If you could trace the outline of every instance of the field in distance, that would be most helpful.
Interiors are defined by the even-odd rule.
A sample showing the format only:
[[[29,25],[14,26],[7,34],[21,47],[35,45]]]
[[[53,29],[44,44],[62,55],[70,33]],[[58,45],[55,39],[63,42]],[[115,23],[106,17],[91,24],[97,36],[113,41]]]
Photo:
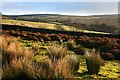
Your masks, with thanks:
[[[72,26],[66,26],[60,23],[55,22],[57,23],[52,23],[38,22],[27,21],[19,20],[5,19],[3,19],[2,22],[2,24],[14,25],[23,26],[32,27],[37,28],[50,29],[58,30],[71,31],[75,31],[79,32],[90,33],[103,34],[109,34],[111,33],[103,32],[91,31],[82,29],[78,29]]]

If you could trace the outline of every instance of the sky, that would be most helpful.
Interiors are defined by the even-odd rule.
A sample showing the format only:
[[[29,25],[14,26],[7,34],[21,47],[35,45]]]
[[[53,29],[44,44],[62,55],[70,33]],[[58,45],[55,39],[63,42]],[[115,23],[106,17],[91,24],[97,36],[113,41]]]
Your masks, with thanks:
[[[7,0],[5,0],[2,4],[2,14],[9,15],[17,15],[32,14],[55,14],[70,15],[77,15],[81,16],[94,15],[112,14],[117,14],[118,12],[118,2],[26,2],[28,1],[24,2],[24,1],[19,2],[15,2],[15,0],[11,0],[11,2]]]
[[[4,2],[119,2],[119,0],[1,0]]]

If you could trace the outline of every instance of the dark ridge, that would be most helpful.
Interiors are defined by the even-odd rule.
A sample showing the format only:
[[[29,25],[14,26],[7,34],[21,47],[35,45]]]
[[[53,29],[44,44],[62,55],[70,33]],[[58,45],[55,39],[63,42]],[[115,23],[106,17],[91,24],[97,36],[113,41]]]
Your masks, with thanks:
[[[1,16],[11,17],[15,17],[28,16],[68,16],[70,15],[66,15],[56,14],[29,14],[17,15],[4,15],[4,14]]]
[[[27,26],[22,27],[24,26],[9,25],[3,24],[2,27],[3,30],[14,30],[27,31],[35,32],[46,33],[52,34],[52,33],[57,34],[61,33],[59,34],[65,34],[73,36],[84,36],[84,35],[92,37],[107,37],[112,38],[112,37],[116,38],[120,38],[120,35],[106,34],[102,34],[88,33],[80,32],[66,31],[62,31],[52,30],[39,28],[25,27]]]

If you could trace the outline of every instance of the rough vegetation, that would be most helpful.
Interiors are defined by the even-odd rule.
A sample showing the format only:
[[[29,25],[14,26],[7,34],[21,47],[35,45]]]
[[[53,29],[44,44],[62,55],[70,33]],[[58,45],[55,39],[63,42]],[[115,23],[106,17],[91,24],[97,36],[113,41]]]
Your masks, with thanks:
[[[0,37],[4,40],[2,43],[3,64],[3,79],[9,78],[24,79],[22,78],[27,79],[31,78],[33,79],[52,78],[74,78],[72,77],[81,78],[116,78],[120,77],[118,74],[119,74],[118,65],[118,63],[114,61],[114,62],[109,61],[109,62],[107,61],[104,63],[97,53],[96,51],[89,52],[89,55],[92,55],[92,59],[91,56],[86,56],[88,57],[84,58],[84,54],[83,56],[77,55],[73,53],[68,51],[63,45],[61,46],[58,46],[61,44],[57,43],[46,43],[46,44],[42,42],[34,41],[22,40],[20,38],[16,39],[16,38],[9,36],[3,35]],[[99,64],[99,66],[102,65],[101,67],[97,68],[93,68],[93,67],[97,67],[95,64]],[[107,70],[108,70],[109,68],[109,75],[107,75]],[[85,59],[89,62],[85,64]],[[111,66],[113,68],[114,66],[114,70],[111,70]],[[92,61],[93,65],[89,64],[90,61],[91,63]],[[91,74],[93,71],[93,75],[92,75],[88,75]],[[94,70],[97,70],[97,72],[94,72]],[[90,67],[88,68],[87,67],[88,65]],[[89,71],[92,71],[91,72],[89,74]],[[90,68],[92,70],[89,70],[89,69]],[[96,75],[95,76],[94,74],[98,74]],[[87,69],[88,70],[88,74],[87,71]],[[106,73],[106,74],[104,73],[105,71]],[[43,50],[46,49],[45,51]],[[29,45],[28,43],[29,41]],[[48,48],[47,46],[48,44]],[[57,48],[59,47],[59,49]],[[10,50],[11,48],[11,52]],[[94,66],[92,67],[90,66]],[[37,46],[34,46],[35,45]],[[37,47],[38,46],[40,47]],[[30,48],[31,47],[33,48]],[[40,50],[37,50],[38,49]],[[16,51],[17,50],[19,51]],[[97,62],[98,60],[98,63]],[[81,72],[82,71],[84,72]],[[113,74],[115,75],[112,75]]]
[[[73,33],[62,31],[64,32],[47,30],[47,32],[44,31],[45,29],[40,30],[38,29],[25,28],[21,26],[4,26],[3,24],[3,30],[0,30],[2,34],[0,37],[2,40],[0,43],[0,48],[2,52],[2,67],[3,71],[2,78],[5,79],[34,79],[34,80],[55,78],[56,79],[63,79],[63,80],[67,78],[79,78],[83,79],[85,78],[89,79],[98,78],[120,78],[119,63],[120,65],[120,42],[119,35],[107,35],[95,34]]]
[[[88,48],[92,49],[94,48],[99,51],[100,51],[100,53],[101,57],[105,59],[106,60],[114,60],[112,59],[120,60],[120,53],[119,55],[120,49],[120,42],[119,35],[114,37],[114,35],[110,36],[101,35],[87,34],[82,35],[83,34],[82,33],[78,33],[78,34],[82,34],[81,35],[79,35],[75,36],[74,32],[72,35],[70,32],[66,32],[66,34],[64,33],[60,33],[56,31],[56,33],[52,33],[55,31],[49,31],[45,32],[44,30],[40,32],[36,31],[36,32],[29,31],[29,28],[28,28],[24,31],[22,31],[24,28],[20,30],[13,30],[2,28],[6,30],[2,30],[2,33],[8,35],[10,35],[18,37],[22,37],[23,39],[30,40],[40,41],[44,42],[51,41],[58,41],[59,43],[66,42],[67,42],[66,47],[67,45],[68,49],[74,51],[76,54],[83,55],[85,51],[84,48]],[[68,43],[71,39],[74,43],[74,45],[70,43]],[[51,33],[48,32],[53,32]],[[81,46],[82,44],[82,48]]]
[[[20,79],[26,79],[30,78],[34,79],[49,78],[71,78],[75,75],[73,74],[75,71],[76,73],[79,68],[79,59],[78,59],[72,55],[67,54],[66,55],[67,51],[65,48],[58,45],[56,46],[52,46],[47,49],[48,53],[48,57],[45,57],[45,55],[39,55],[40,60],[34,59],[35,55],[33,54],[36,54],[32,52],[35,52],[28,49],[29,48],[21,47],[20,42],[14,38],[12,37],[8,37],[3,35],[2,38],[4,41],[1,47],[2,47],[3,61],[3,79],[11,78]],[[74,63],[68,62],[70,60],[75,61]],[[57,47],[61,48],[59,50],[55,49],[53,49]],[[78,66],[77,70],[76,70],[73,68]],[[73,57],[75,58],[70,58],[69,60],[69,57]],[[68,55],[70,56],[66,57],[64,57]],[[72,66],[75,65],[77,65],[76,66]],[[75,70],[74,72],[72,71]],[[34,50],[33,48],[32,50]]]
[[[98,73],[100,70],[101,65],[104,65],[104,62],[100,56],[98,52],[97,54],[94,49],[92,52],[90,52],[86,51],[85,56],[87,67],[89,75],[90,74],[98,74]]]

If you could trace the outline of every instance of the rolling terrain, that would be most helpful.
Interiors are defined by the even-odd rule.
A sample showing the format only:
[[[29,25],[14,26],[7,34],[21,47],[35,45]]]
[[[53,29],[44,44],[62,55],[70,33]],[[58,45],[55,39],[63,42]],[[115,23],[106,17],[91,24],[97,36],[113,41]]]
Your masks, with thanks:
[[[0,29],[0,33],[2,33],[0,36],[1,41],[0,42],[0,48],[2,52],[2,59],[0,54],[0,58],[2,62],[2,73],[3,71],[2,78],[5,79],[32,79],[36,80],[47,79],[51,79],[53,78],[59,80],[63,79],[63,80],[67,78],[82,79],[116,79],[120,78],[120,72],[119,68],[120,60],[120,34],[111,34],[118,28],[117,24],[116,15],[92,16],[73,16],[61,15],[40,14],[36,15],[29,15],[9,16],[3,15],[2,25],[2,29]],[[98,32],[101,31],[103,32]]]
[[[118,29],[119,28],[118,23],[118,16],[117,14],[113,15],[103,15],[87,16],[70,16],[66,15],[52,14],[33,14],[29,15],[20,15],[14,16],[16,15],[12,16],[14,15],[3,15],[3,19],[8,19],[19,20],[30,21],[34,22],[38,22],[53,23],[51,24],[56,23],[60,23],[66,26],[73,26],[74,28],[87,30],[91,31],[95,31],[106,32],[111,33]]]
[[[66,31],[80,32],[89,33],[103,34],[109,34],[111,33],[104,32],[100,32],[87,30],[83,29],[79,29],[72,26],[66,26],[59,23],[52,23],[38,22],[34,22],[28,21],[18,20],[4,19],[2,20],[2,24],[14,25],[23,26],[31,27],[36,28],[48,29],[53,30]]]
[[[20,37],[24,39],[31,40],[33,40],[43,42],[49,41],[68,42],[71,40],[73,40],[77,45],[81,45],[87,48],[93,49],[94,47],[97,50],[101,51],[101,57],[102,56],[104,57],[102,58],[108,59],[106,58],[107,56],[109,61],[109,57],[111,61],[111,59],[116,59],[120,60],[119,55],[120,57],[119,51],[120,53],[120,35],[104,34],[88,33],[79,32],[65,31],[61,31],[45,29],[37,28],[19,26],[11,25],[1,25],[3,26],[2,31],[3,34],[7,35],[11,35],[16,37]],[[81,55],[83,53],[79,53],[79,49],[76,51],[75,52]],[[104,55],[102,52],[105,52]],[[112,55],[113,57],[113,58],[111,57]],[[110,53],[110,56],[109,55]]]

